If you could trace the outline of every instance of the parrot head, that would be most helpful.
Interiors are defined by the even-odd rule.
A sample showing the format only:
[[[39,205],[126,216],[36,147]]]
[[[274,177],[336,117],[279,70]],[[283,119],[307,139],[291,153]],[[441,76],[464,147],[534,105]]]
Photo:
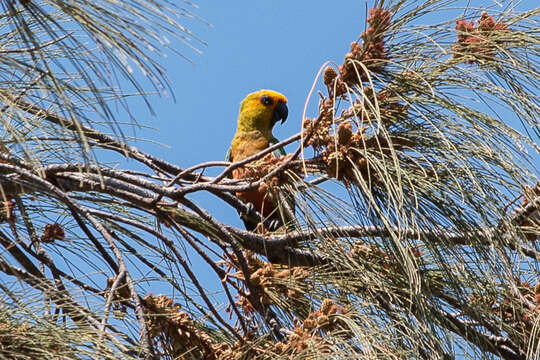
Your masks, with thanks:
[[[271,133],[274,126],[280,119],[283,124],[288,117],[287,99],[284,95],[272,90],[260,90],[250,94],[242,101],[238,121],[238,130],[245,131],[259,130],[266,134]]]

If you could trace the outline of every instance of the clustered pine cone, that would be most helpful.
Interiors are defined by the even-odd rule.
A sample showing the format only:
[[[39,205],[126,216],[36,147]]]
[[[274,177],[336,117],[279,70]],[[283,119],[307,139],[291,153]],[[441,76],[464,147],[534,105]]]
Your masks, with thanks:
[[[487,14],[487,12],[483,11],[479,20],[477,26],[472,22],[463,19],[456,22],[456,30],[458,31],[457,40],[454,46],[454,59],[466,58],[465,63],[472,64],[482,61],[493,60],[496,51],[503,41],[500,35],[510,30],[505,24],[496,22],[493,17]]]

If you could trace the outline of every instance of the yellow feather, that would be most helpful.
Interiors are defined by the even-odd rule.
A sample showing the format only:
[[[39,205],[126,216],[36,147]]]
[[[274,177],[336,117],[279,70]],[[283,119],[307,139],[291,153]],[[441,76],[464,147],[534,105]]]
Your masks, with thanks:
[[[272,90],[259,90],[248,95],[241,103],[236,134],[233,139],[231,147],[231,161],[239,161],[257,153],[268,147],[270,142],[273,138],[271,120],[274,109],[278,103],[287,103],[286,97],[280,93]],[[269,97],[273,100],[272,105],[265,106],[261,102],[261,97],[265,95]]]

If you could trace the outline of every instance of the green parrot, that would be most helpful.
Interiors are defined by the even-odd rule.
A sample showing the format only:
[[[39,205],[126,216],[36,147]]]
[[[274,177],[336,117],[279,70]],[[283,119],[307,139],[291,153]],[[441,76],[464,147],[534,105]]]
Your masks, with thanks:
[[[260,152],[279,141],[272,134],[273,127],[279,121],[284,122],[288,117],[287,98],[280,93],[270,90],[259,90],[248,95],[241,103],[236,132],[226,156],[226,160],[232,162],[240,161]],[[273,231],[284,225],[284,217],[279,205],[276,200],[265,192],[256,189],[235,194],[238,198],[261,214],[265,219],[269,219],[271,226],[268,230]],[[256,229],[258,224],[248,219],[242,218],[247,230],[252,231]],[[232,173],[232,178],[242,178],[243,169],[237,169]],[[280,156],[284,156],[285,152],[281,147],[278,151]]]

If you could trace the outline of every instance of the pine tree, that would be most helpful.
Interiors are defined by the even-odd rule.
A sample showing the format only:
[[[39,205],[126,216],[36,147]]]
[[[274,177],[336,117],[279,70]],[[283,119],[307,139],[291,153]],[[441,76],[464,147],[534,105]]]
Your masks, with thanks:
[[[150,105],[145,89],[149,86],[162,93],[171,89],[155,55],[172,45],[163,37],[201,41],[177,21],[176,14],[195,15],[169,1],[14,1],[4,0],[0,46],[0,95],[2,128],[0,142],[0,248],[0,357],[21,359],[128,358],[201,359],[439,359],[468,358],[534,359],[540,356],[539,206],[540,188],[534,164],[538,159],[540,63],[539,8],[519,13],[512,5],[500,12],[469,7],[454,19],[446,17],[456,0],[376,1],[369,11],[365,32],[352,44],[341,65],[324,64],[314,82],[319,98],[311,92],[306,104],[318,101],[318,112],[300,119],[303,131],[250,158],[236,163],[212,161],[188,167],[163,160],[133,146],[110,106],[121,104],[129,114],[128,89],[118,87],[130,83]],[[193,198],[204,191],[247,218],[265,224],[265,219],[233,194],[253,188],[286,204],[294,200],[293,224],[271,233],[262,226],[252,233],[219,220]],[[227,306],[220,306],[201,279],[202,273],[213,275]],[[297,149],[283,158],[270,158],[265,155],[287,144]],[[118,167],[105,162],[104,153],[131,160]],[[128,65],[133,63],[145,73],[149,84],[141,84]],[[428,25],[422,23],[424,14],[439,15],[444,22]],[[239,167],[249,175],[239,181],[228,176]],[[217,176],[204,175],[209,168],[220,170]],[[171,291],[157,296],[156,285]]]

